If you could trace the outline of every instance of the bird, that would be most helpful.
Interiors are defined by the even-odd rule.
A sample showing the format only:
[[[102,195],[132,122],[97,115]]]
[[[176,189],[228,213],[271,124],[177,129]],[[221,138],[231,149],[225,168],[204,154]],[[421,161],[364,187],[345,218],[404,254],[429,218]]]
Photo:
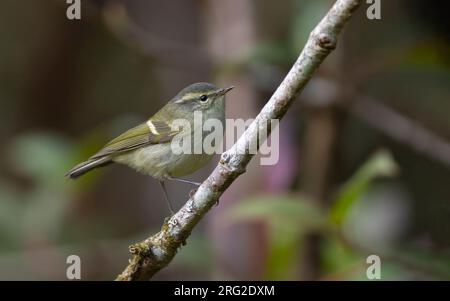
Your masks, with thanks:
[[[209,133],[203,130],[202,125],[206,120],[213,119],[219,121],[224,125],[225,117],[225,95],[235,87],[220,88],[213,84],[199,81],[184,88],[169,101],[162,108],[146,121],[126,131],[109,142],[96,153],[85,161],[77,165],[67,172],[66,176],[71,179],[75,179],[94,169],[114,163],[123,164],[145,175],[150,176],[159,181],[169,208],[170,212],[174,213],[165,185],[165,180],[173,180],[199,186],[200,183],[181,178],[194,172],[207,164],[214,155],[210,153],[174,152],[170,144],[176,136],[179,139],[190,138],[194,144],[203,143],[194,137],[194,131],[201,131],[202,139]],[[189,126],[175,129],[173,125],[176,120],[185,120]],[[201,112],[202,120],[200,124],[194,122],[195,112]]]

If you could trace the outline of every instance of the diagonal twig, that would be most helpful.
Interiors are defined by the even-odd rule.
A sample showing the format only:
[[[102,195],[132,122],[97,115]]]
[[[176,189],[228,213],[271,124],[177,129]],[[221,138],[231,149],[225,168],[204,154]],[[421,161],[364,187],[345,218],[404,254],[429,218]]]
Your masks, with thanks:
[[[350,111],[373,127],[394,140],[409,146],[417,152],[424,154],[433,159],[439,161],[450,167],[450,143],[444,138],[430,130],[414,120],[399,113],[385,105],[380,101],[368,96],[360,95],[354,103],[350,106]]]

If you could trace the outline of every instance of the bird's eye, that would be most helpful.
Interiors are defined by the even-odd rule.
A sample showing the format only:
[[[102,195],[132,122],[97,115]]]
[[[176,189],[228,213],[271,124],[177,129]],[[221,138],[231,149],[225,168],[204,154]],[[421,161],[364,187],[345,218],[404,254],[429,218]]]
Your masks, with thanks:
[[[208,97],[207,95],[201,95],[200,97],[200,101],[203,102],[207,101]]]

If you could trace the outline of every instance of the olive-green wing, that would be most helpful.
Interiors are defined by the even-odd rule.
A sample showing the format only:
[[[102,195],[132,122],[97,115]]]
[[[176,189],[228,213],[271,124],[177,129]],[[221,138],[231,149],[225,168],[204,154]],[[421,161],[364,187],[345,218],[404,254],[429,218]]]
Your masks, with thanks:
[[[179,132],[175,131],[172,131],[170,126],[165,121],[149,121],[149,122],[141,124],[125,132],[105,145],[105,147],[93,156],[90,159],[94,159],[114,154],[131,150],[148,145],[170,142],[174,136]]]

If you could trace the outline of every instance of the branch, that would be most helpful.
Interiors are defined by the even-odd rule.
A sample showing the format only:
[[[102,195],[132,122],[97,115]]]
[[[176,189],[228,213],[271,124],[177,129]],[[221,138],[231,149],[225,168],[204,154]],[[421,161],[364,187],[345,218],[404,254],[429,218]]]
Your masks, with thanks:
[[[167,66],[188,72],[201,66],[208,65],[205,59],[207,52],[193,44],[189,44],[162,37],[154,34],[150,32],[137,23],[133,19],[129,14],[124,4],[117,1],[107,1],[102,9],[102,15],[106,25],[116,36],[123,44],[131,45],[146,55],[155,58],[160,62]],[[182,52],[184,56],[177,56],[176,54]]]
[[[193,228],[218,201],[220,197],[237,177],[245,172],[246,167],[253,155],[248,152],[248,146],[253,144],[258,138],[258,131],[265,130],[265,125],[270,124],[270,119],[281,119],[293,102],[296,96],[303,88],[326,57],[336,46],[338,35],[346,22],[362,0],[338,0],[311,33],[305,46],[297,60],[285,78],[251,125],[231,148],[222,154],[220,162],[210,175],[189,199],[182,208],[163,224],[161,231],[139,243],[130,246],[130,251],[133,255],[124,271],[115,279],[124,281],[139,280],[146,280],[150,278],[157,272],[169,264],[180,247],[184,245]]]
[[[319,108],[323,109],[330,106],[337,106],[349,112],[370,126],[396,142],[409,146],[413,150],[420,154],[425,155],[429,158],[450,167],[450,142],[448,138],[428,128],[419,122],[399,112],[384,104],[388,102],[357,92],[354,87],[349,87],[348,83],[343,84],[335,80],[320,78],[316,78],[309,83],[306,93],[313,91],[309,96],[302,101],[302,104],[312,108]],[[339,97],[337,90],[344,96]],[[343,97],[349,101],[342,101]]]
[[[352,105],[350,109],[352,113],[362,119],[370,125],[391,138],[410,147],[420,153],[422,153],[435,160],[439,161],[450,167],[450,143],[432,131],[421,125],[417,122],[395,111],[377,100],[367,96],[360,95]]]

